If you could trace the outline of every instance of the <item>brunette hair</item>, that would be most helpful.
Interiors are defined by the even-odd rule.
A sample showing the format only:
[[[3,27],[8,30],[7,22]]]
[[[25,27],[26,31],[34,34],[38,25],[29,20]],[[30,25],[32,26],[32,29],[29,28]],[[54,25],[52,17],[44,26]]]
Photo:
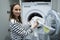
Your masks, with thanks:
[[[17,21],[13,13],[13,11],[12,11],[15,5],[19,5],[19,6],[21,5],[17,3],[13,3],[15,4],[10,5],[10,15],[9,20],[12,19],[14,19],[18,22],[22,23],[21,16],[20,14],[18,17],[19,21]]]

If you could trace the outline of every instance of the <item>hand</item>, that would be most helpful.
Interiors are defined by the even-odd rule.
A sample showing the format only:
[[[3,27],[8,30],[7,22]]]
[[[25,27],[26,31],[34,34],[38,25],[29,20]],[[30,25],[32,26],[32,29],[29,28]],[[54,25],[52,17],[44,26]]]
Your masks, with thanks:
[[[31,28],[36,28],[38,26],[38,22],[36,21],[35,20],[34,24],[31,25]]]

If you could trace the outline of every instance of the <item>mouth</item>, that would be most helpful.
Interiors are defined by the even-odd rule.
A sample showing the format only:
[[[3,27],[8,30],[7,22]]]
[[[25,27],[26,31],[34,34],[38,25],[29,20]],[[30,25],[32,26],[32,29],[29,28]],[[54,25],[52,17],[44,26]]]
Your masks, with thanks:
[[[14,15],[18,16],[21,14],[17,13]]]
[[[16,12],[16,14],[21,14],[18,12]]]

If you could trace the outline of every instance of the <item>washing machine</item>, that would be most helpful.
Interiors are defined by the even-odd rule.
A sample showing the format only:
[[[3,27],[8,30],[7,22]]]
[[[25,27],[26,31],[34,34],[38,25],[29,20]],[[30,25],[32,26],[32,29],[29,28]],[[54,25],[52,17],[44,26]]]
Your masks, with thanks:
[[[60,27],[59,27],[60,26],[59,23],[60,23],[59,18],[56,12],[52,10],[52,0],[22,0],[21,5],[22,6],[22,14],[21,15],[22,15],[22,22],[23,24],[28,24],[28,22],[32,19],[32,17],[37,16],[42,18],[45,19],[45,23],[46,23],[46,25],[50,26],[56,30],[51,35],[54,35],[48,38],[47,35],[46,36],[48,39],[46,39],[46,40],[59,40],[57,39],[59,35],[58,34],[60,33],[59,30]],[[50,23],[50,20],[52,20],[52,19],[49,19],[49,16],[52,17],[54,20],[53,22],[56,22],[57,23],[52,25],[52,23]],[[42,35],[40,38],[42,38],[41,40],[45,40],[45,39],[43,39]],[[51,38],[51,39],[49,39],[49,38]],[[35,40],[35,39],[32,39]],[[52,26],[51,25],[52,25]],[[36,32],[37,32],[37,31]],[[54,37],[54,38],[53,38]],[[39,39],[38,40],[39,40]]]
[[[45,17],[48,13],[49,10],[51,10],[51,0],[47,1],[48,0],[41,0],[43,1],[37,0],[26,0],[28,1],[25,0],[21,2],[23,3],[21,4],[22,6],[22,20],[25,25],[28,21],[30,19],[34,16],[39,16],[43,18],[45,18]]]
[[[47,36],[46,34],[46,36],[48,39],[45,39],[48,40],[60,40],[59,38],[60,34],[59,36],[60,31],[59,33],[60,28],[59,30],[60,26],[59,23],[60,23],[59,19],[60,20],[56,12],[57,11],[52,10],[52,0],[22,0],[21,4],[22,8],[22,15],[21,13],[22,17],[22,23],[24,24],[28,24],[29,20],[33,19],[32,18],[32,17],[37,16],[42,18],[45,19],[45,22],[47,26],[50,26],[54,29],[56,30],[52,33],[51,34],[49,38]],[[45,40],[41,35],[40,39],[41,37],[42,39],[40,40]],[[52,21],[53,20],[53,22],[49,22]],[[52,39],[49,39],[50,37]],[[33,40],[35,40],[34,38]],[[50,17],[49,18],[49,16],[50,16]],[[52,19],[51,20],[51,18],[52,18]],[[52,24],[53,24],[53,25],[52,26]],[[37,32],[37,31],[36,30],[36,32]],[[38,40],[39,40],[39,39],[38,38]]]
[[[23,0],[21,4],[22,8],[22,15],[21,13],[22,17],[22,21],[24,25],[27,25],[30,19],[32,19],[32,17],[37,16],[41,18],[45,19],[45,18],[48,13],[50,9],[51,11],[51,6],[52,8],[51,4],[51,0]],[[35,40],[49,40],[49,38],[48,37],[50,37],[43,32],[41,31],[43,31],[41,27],[40,29],[34,30],[36,31],[34,33],[31,34],[31,36],[32,38],[30,39]],[[38,34],[39,35],[35,38],[34,36],[36,36]],[[29,36],[26,38],[29,38],[30,34]],[[36,35],[34,34],[35,33],[36,33]],[[40,32],[39,34],[38,32]],[[47,37],[45,37],[46,35]],[[37,31],[38,30],[38,31],[37,33]],[[32,37],[32,35],[33,35],[33,36]]]

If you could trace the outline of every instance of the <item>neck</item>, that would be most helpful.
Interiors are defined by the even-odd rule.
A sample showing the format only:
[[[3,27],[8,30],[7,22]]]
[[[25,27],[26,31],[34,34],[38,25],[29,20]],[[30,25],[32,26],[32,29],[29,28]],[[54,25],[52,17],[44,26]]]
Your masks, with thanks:
[[[16,18],[17,21],[18,19],[18,17],[14,17]]]
[[[18,19],[18,17],[14,17],[17,19]]]

